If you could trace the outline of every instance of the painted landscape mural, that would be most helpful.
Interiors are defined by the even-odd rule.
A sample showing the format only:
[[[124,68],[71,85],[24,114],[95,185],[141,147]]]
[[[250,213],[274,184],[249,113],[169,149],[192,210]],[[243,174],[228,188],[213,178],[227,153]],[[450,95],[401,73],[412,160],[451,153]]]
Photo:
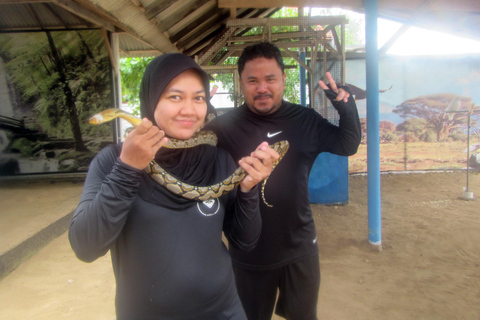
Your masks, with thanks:
[[[16,175],[38,173],[86,172],[90,162],[99,150],[114,140],[113,123],[96,126],[88,124],[88,118],[95,113],[113,105],[113,84],[111,66],[104,38],[99,30],[70,31],[0,34],[0,175]],[[380,61],[380,158],[382,171],[438,170],[461,169],[470,168],[474,170],[480,170],[480,55],[466,56],[442,56],[414,57],[384,56]],[[349,158],[349,173],[367,172],[367,145],[365,60],[346,60],[346,80],[355,95],[362,123],[363,135],[362,143],[357,154]]]
[[[480,170],[480,137],[479,133],[480,101],[480,56],[444,56],[412,57],[386,56],[380,60],[379,72],[380,92],[380,160],[381,171],[465,169],[468,163],[470,169]],[[365,87],[365,60],[346,60],[346,80],[355,94],[361,119],[363,135],[362,143],[357,154],[349,158],[349,173],[367,172],[367,137]],[[468,141],[468,118],[470,118],[470,141]]]
[[[110,107],[113,101],[111,68],[110,61],[103,36],[99,30],[87,30],[83,31],[73,31],[17,33],[0,34],[0,175],[66,172],[86,172],[90,162],[97,152],[107,144],[113,142],[113,134],[112,125],[93,126],[88,123],[88,118],[97,111]]]

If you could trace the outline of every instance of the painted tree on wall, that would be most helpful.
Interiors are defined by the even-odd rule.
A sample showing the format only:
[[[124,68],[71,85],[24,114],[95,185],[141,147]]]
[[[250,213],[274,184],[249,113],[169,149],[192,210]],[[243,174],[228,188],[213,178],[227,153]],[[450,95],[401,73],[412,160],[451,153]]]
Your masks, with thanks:
[[[58,81],[56,84],[63,94],[64,102],[64,106],[67,112],[66,113],[70,122],[75,143],[75,151],[86,151],[88,150],[83,141],[81,130],[73,95],[72,89],[67,79],[67,67],[64,59],[58,51],[53,38],[51,32],[47,31],[46,34],[50,50],[50,60],[52,63],[51,67],[57,74]]]
[[[412,142],[419,141],[421,136],[424,135],[427,128],[427,122],[425,119],[415,118],[410,118],[412,119],[407,119],[398,125],[396,129],[400,132],[403,132],[405,141],[408,142]]]
[[[82,134],[93,135],[92,130],[97,132],[105,130],[105,128],[89,126],[86,120],[96,110],[107,108],[111,102],[111,83],[110,64],[103,40],[99,32],[95,31],[46,32],[36,33],[14,34],[0,37],[0,51],[5,62],[8,75],[20,95],[22,107],[33,105],[32,111],[35,124],[50,136],[61,138],[73,137],[75,145],[75,151],[87,151]]]
[[[435,132],[438,141],[443,141],[455,130],[465,126],[467,119],[466,114],[462,113],[446,113],[446,110],[449,105],[458,95],[447,93],[438,93],[440,94],[435,94],[416,97],[405,101],[394,109],[393,112],[398,114],[403,118],[417,118],[426,120],[426,125]],[[460,103],[459,108],[468,109],[472,103],[472,98],[468,97],[460,97],[459,101]]]
[[[388,143],[397,141],[398,137],[396,133],[397,127],[395,123],[385,120],[379,121],[379,133],[380,143]],[[361,143],[367,143],[367,119],[368,118],[364,117],[360,119],[361,128],[362,132],[362,136]]]

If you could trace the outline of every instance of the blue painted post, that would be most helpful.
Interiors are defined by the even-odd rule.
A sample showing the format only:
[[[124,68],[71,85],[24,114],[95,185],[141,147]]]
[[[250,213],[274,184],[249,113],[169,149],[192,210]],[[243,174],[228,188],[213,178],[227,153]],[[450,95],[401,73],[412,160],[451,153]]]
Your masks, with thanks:
[[[367,151],[368,191],[368,213],[369,241],[374,245],[381,246],[381,211],[380,178],[380,157],[379,122],[379,81],[378,58],[377,30],[378,8],[378,0],[364,0],[366,31],[366,78],[367,100]]]
[[[306,72],[305,68],[301,65],[300,64],[299,71],[300,93],[300,105],[305,106],[306,106]],[[305,53],[304,49],[300,49],[300,53],[299,56],[301,61],[305,63]]]

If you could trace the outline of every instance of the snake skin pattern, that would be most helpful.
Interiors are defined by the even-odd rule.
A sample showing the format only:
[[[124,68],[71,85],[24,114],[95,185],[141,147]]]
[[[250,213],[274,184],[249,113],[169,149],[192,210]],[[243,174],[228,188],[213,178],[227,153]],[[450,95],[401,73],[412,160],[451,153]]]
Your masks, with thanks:
[[[212,200],[221,196],[231,191],[243,181],[247,174],[240,166],[234,173],[224,180],[214,185],[202,187],[190,185],[177,179],[164,170],[159,164],[152,160],[145,170],[157,182],[171,192],[175,194],[191,200],[202,201]],[[168,142],[163,146],[169,148],[187,148],[202,144],[217,145],[217,136],[212,131],[199,131],[189,139],[183,140],[169,138]],[[141,124],[142,120],[129,113],[116,108],[110,108],[96,114],[89,119],[89,123],[97,125],[117,118],[121,118],[129,122],[135,127]],[[289,147],[288,141],[283,140],[269,146],[281,155],[279,159],[273,163],[273,170],[287,152]],[[264,191],[268,176],[264,180],[262,186],[262,198],[266,206],[273,207],[265,201]]]

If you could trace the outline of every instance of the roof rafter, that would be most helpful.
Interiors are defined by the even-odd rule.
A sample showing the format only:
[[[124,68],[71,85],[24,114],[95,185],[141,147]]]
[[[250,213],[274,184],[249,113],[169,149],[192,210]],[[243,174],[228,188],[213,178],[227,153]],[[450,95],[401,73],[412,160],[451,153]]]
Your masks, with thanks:
[[[180,52],[158,28],[155,24],[148,20],[142,11],[134,4],[129,0],[104,1],[98,0],[89,0],[90,3],[102,9],[115,19],[118,24],[127,32],[135,37],[145,40],[148,43],[153,47],[163,53],[174,52]],[[54,0],[57,1],[66,1],[64,0]]]

